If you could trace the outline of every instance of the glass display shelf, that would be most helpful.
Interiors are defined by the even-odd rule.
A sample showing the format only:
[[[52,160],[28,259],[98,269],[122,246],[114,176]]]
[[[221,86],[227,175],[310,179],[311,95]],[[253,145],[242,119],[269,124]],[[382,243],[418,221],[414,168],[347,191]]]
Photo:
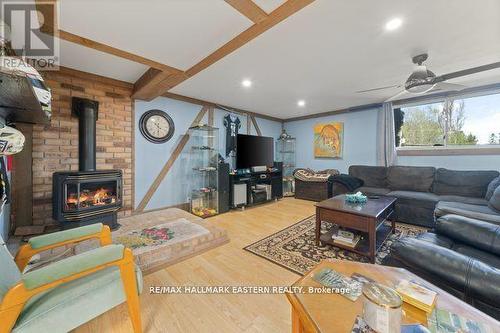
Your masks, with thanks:
[[[218,214],[218,158],[219,148],[218,144],[219,132],[218,128],[205,125],[190,127],[190,135],[189,140],[184,152],[187,156],[189,166],[188,170],[193,170],[190,172],[189,191],[190,195],[189,200],[191,213],[204,218]]]
[[[293,196],[295,191],[295,183],[293,175],[293,171],[295,170],[296,162],[296,139],[287,135],[285,131],[283,131],[282,135],[276,142],[276,160],[283,163],[283,192],[284,196]]]

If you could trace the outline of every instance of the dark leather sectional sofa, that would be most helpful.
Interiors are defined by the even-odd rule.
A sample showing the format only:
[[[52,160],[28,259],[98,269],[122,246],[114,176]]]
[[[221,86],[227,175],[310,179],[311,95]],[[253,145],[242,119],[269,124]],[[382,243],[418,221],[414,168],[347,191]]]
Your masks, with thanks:
[[[489,200],[491,189],[500,182],[498,171],[458,171],[428,167],[415,167],[395,166],[391,167],[351,166],[348,174],[364,180],[364,185],[356,190],[370,195],[387,195],[397,197],[395,221],[429,227],[429,231],[415,238],[405,237],[393,243],[389,254],[383,259],[383,264],[404,268],[420,276],[493,317],[500,320],[500,211],[492,206]],[[334,194],[347,191],[338,184],[334,184]]]
[[[500,226],[490,223],[457,215],[446,215],[437,219],[434,231],[422,234],[415,238],[402,238],[392,244],[390,254],[384,258],[383,264],[386,265],[405,268],[495,318],[500,320]]]
[[[473,218],[477,218],[500,225],[500,214],[489,207],[485,197],[489,183],[500,175],[499,171],[460,171],[429,167],[397,166],[386,167],[353,165],[349,169],[349,175],[363,180],[364,185],[356,190],[371,195],[386,195],[398,197],[395,210],[397,221],[432,228],[434,224],[434,211],[439,216],[450,214],[464,215]],[[334,194],[349,192],[339,184],[334,184]]]

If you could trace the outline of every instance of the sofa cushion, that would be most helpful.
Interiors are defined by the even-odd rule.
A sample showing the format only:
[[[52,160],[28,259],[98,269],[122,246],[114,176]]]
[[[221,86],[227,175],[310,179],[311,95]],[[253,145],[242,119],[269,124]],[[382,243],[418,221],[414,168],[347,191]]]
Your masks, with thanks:
[[[500,257],[500,226],[492,223],[457,215],[449,214],[437,219],[435,229],[436,232],[441,235],[445,235],[457,243],[462,243],[467,245],[496,255]]]
[[[449,214],[454,214],[484,221],[500,225],[500,213],[495,211],[488,206],[476,205],[454,202],[440,201],[436,206],[434,213],[436,217],[440,217]]]
[[[349,175],[358,178],[362,179],[364,182],[364,186],[370,187],[374,187],[383,188],[387,187],[387,168],[379,166],[371,166],[353,165],[349,167]]]
[[[494,267],[500,270],[500,257],[490,253],[459,243],[452,247],[452,250],[472,258],[476,259]]]
[[[385,195],[389,193],[390,191],[390,190],[386,188],[370,187],[366,186],[362,186],[355,190],[357,191],[355,192],[360,191],[364,194],[371,195]]]
[[[470,197],[484,198],[489,184],[493,179],[499,176],[498,171],[464,171],[450,170],[442,168],[438,168],[433,186],[433,192],[440,195],[456,195]]]
[[[397,166],[392,166],[388,168],[388,177],[387,175],[388,187],[392,190],[400,190],[424,192],[430,192],[433,181],[434,181],[435,169],[434,167],[419,167]]]
[[[435,206],[438,201],[439,197],[433,193],[427,192],[401,191],[391,191],[386,195],[398,198],[395,207],[396,219],[401,222],[433,228],[434,220],[433,218]]]
[[[416,238],[442,247],[448,248],[452,248],[454,244],[454,242],[450,239],[444,236],[435,234],[435,233],[430,232],[426,232],[417,236]]]
[[[432,244],[425,241],[408,237],[403,237],[392,244],[389,256],[403,264],[411,271],[423,271],[434,278],[429,282],[439,281],[438,286],[443,285],[447,285],[459,290],[463,290],[466,295],[471,295],[491,305],[498,305],[498,298],[500,295],[500,270],[479,260],[475,260],[470,257],[449,249]]]
[[[489,200],[488,206],[492,209],[495,210],[500,214],[500,187],[497,187],[493,193],[493,194]]]
[[[386,195],[395,197],[399,199],[406,202],[415,204],[417,206],[422,206],[434,208],[435,204],[439,201],[439,197],[433,193],[427,192],[405,191],[391,191]]]
[[[488,205],[488,201],[486,199],[482,198],[467,197],[454,195],[441,195],[443,196],[439,196],[439,201],[457,202],[476,205],[481,205],[486,206]]]
[[[490,199],[494,192],[496,188],[500,186],[500,176],[498,177],[497,177],[490,182],[487,188],[487,191],[485,197],[486,200],[490,200]]]

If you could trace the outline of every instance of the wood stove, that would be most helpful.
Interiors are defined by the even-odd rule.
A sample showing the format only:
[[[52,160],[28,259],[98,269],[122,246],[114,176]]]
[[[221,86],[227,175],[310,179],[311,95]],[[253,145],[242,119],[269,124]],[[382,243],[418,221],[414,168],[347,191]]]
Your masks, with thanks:
[[[79,171],[71,172],[62,171],[53,173],[53,218],[58,221],[63,229],[71,228],[94,223],[103,223],[108,225],[113,229],[117,229],[117,212],[122,206],[122,170],[96,170],[96,122],[98,118],[98,102],[81,98],[73,97],[72,104],[73,115],[77,116],[79,120]]]

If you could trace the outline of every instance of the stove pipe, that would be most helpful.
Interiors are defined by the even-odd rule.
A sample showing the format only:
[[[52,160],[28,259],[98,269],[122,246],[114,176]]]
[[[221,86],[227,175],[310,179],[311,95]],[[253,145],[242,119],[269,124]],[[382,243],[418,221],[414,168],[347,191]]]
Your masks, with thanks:
[[[98,110],[99,102],[83,98],[73,97],[72,100],[72,111],[73,115],[78,117],[79,121],[79,171],[96,171],[96,122],[98,118]]]

